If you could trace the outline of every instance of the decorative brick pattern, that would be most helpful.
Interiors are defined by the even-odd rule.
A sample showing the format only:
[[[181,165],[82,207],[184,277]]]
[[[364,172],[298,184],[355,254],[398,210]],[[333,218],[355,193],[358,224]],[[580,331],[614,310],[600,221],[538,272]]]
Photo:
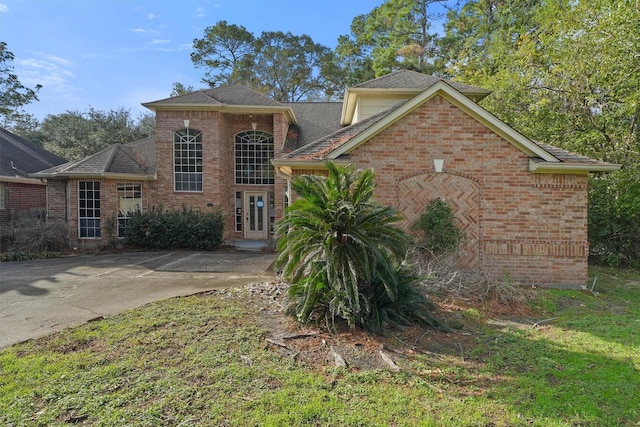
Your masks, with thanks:
[[[458,263],[461,268],[475,270],[479,268],[479,197],[478,184],[467,178],[445,173],[431,173],[413,176],[399,181],[398,186],[398,198],[396,205],[404,216],[404,220],[399,225],[408,230],[419,218],[425,211],[427,204],[434,199],[439,198],[448,203],[451,207],[456,220],[456,225],[465,234],[465,241],[459,251],[458,258]]]

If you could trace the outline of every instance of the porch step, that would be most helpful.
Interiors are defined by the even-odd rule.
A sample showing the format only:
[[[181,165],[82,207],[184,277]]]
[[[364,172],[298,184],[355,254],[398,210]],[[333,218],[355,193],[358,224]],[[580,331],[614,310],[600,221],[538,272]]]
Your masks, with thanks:
[[[243,251],[261,252],[266,250],[268,245],[268,240],[235,240],[230,242],[231,246],[233,246],[236,250]]]

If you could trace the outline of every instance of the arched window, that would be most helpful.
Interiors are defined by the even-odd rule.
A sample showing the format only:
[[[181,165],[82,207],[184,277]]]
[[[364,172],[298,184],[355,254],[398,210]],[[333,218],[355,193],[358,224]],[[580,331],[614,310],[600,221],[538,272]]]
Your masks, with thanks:
[[[273,135],[267,132],[261,131],[244,131],[235,135],[235,180],[236,184],[274,184],[274,170],[270,162],[274,155],[274,144]]]
[[[202,191],[203,168],[202,143],[202,131],[186,128],[174,132],[174,190],[186,192],[198,192]]]

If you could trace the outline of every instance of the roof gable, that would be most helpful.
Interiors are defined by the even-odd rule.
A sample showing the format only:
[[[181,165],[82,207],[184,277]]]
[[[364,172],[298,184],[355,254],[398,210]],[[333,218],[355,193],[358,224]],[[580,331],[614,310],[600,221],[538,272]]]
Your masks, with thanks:
[[[467,97],[477,102],[491,93],[491,91],[465,84],[441,79],[430,75],[408,70],[400,70],[360,84],[347,88],[344,96],[341,123],[346,126],[356,121],[358,105],[367,100],[372,101],[395,98],[399,100],[412,98],[439,82],[445,82]]]
[[[72,161],[31,175],[29,176],[40,178],[96,177],[126,177],[134,179],[147,179],[154,178],[156,173],[155,143],[153,136],[124,145],[120,144],[114,144],[99,152],[76,161]]]
[[[573,154],[565,150],[553,149],[543,145],[535,143],[501,121],[486,110],[444,81],[440,80],[423,92],[409,100],[398,104],[384,111],[357,123],[348,126],[289,154],[274,162],[275,165],[292,165],[298,162],[322,162],[328,160],[335,160],[353,150],[370,139],[437,95],[441,96],[448,101],[500,136],[508,142],[531,158],[537,160],[530,166],[531,171],[543,172],[565,170],[581,171],[600,170],[615,170],[619,166],[597,161]],[[542,165],[553,165],[546,169]]]
[[[548,161],[559,161],[554,156],[493,116],[486,110],[443,81],[440,80],[414,98],[399,104],[369,118],[349,126],[336,133],[347,137],[337,139],[335,134],[330,135],[319,141],[314,142],[312,147],[305,147],[292,153],[288,157],[292,159],[305,152],[308,157],[312,150],[320,148],[323,153],[323,160],[332,160],[352,150],[406,115],[435,96],[440,95],[504,138],[529,156],[536,156]],[[326,150],[326,146],[332,146],[331,150]],[[334,143],[327,143],[332,139]]]

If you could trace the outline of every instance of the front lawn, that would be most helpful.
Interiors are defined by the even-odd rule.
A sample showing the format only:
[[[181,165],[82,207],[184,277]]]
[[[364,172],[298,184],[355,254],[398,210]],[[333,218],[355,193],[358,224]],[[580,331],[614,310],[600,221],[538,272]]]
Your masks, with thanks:
[[[537,309],[524,316],[490,315],[484,307],[460,306],[457,315],[463,328],[447,334],[427,331],[421,336],[400,330],[382,341],[359,332],[331,336],[309,327],[297,331],[264,301],[277,297],[255,298],[256,286],[163,301],[0,351],[0,425],[43,426],[75,424],[97,426],[223,425],[240,426],[330,425],[335,426],[640,426],[640,273],[598,268],[591,271],[598,278],[594,291],[537,290],[531,304]],[[401,369],[394,373],[387,364],[372,362],[381,358],[380,347]],[[348,367],[336,367],[331,350],[345,356]]]

